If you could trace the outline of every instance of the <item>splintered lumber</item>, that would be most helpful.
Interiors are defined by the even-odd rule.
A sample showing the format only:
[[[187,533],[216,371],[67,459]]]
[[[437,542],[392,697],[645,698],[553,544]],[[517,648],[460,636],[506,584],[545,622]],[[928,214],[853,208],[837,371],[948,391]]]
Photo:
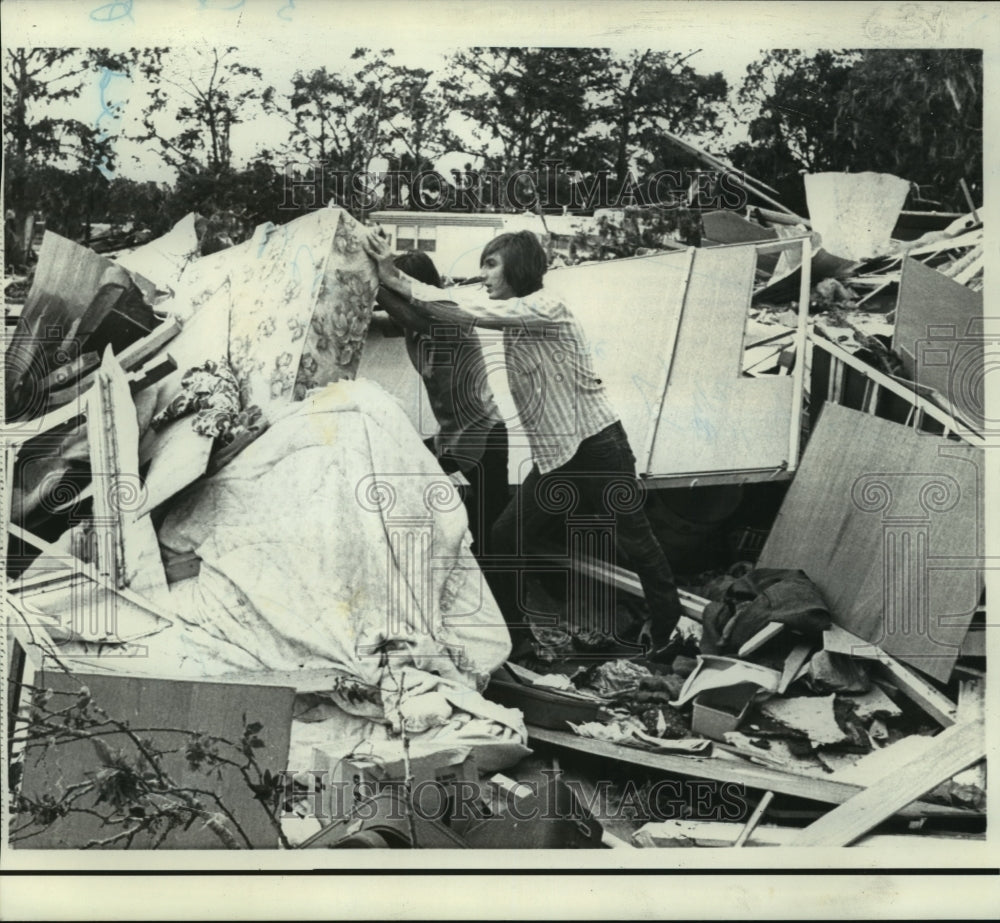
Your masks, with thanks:
[[[957,419],[951,410],[945,409],[920,393],[918,385],[888,376],[863,361],[827,338],[810,332],[807,337],[810,346],[819,348],[830,355],[834,361],[834,370],[843,383],[845,367],[860,373],[876,388],[892,394],[908,402],[912,406],[911,417],[917,421],[914,425],[918,427],[921,417],[928,417],[943,426],[945,435],[952,433],[968,444],[980,446],[985,445],[985,440],[979,433],[972,430],[967,422]],[[825,394],[825,400],[837,403],[843,399],[840,390],[832,389]],[[823,398],[812,395],[813,399],[822,400]]]
[[[981,449],[930,435],[921,435],[904,426],[834,404],[825,404],[796,476],[786,496],[758,561],[761,567],[801,569],[819,589],[830,610],[833,622],[936,680],[947,682],[983,589],[983,455]]]
[[[47,231],[43,240],[31,288],[7,352],[7,419],[31,418],[44,410],[45,395],[38,391],[37,384],[58,366],[72,361],[81,352],[98,350],[107,343],[118,351],[150,331],[154,317],[139,287],[124,268],[80,245]]]
[[[940,733],[924,753],[902,767],[891,771],[879,781],[822,817],[799,834],[790,845],[799,846],[847,846],[939,784],[946,781],[985,755],[985,734],[983,720],[978,720],[954,726]]]
[[[774,796],[773,792],[769,791],[764,793],[753,813],[740,833],[734,844],[734,848],[740,848],[744,846],[763,817]]]
[[[805,776],[734,760],[663,753],[654,753],[597,740],[581,738],[571,733],[528,725],[529,741],[554,745],[569,750],[654,770],[690,777],[730,783],[831,804],[842,804],[862,791],[859,786],[832,781],[821,777]],[[978,817],[980,813],[966,809],[911,800],[897,812],[903,817]]]

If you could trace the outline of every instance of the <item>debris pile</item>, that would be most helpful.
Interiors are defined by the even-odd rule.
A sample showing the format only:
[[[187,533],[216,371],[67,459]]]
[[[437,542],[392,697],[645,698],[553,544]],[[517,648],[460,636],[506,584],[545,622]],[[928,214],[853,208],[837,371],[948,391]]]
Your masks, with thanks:
[[[636,453],[652,519],[673,562],[697,545],[720,545],[716,566],[680,594],[686,618],[665,648],[641,651],[634,632],[648,614],[637,577],[617,562],[573,554],[583,527],[571,518],[537,574],[525,574],[529,643],[512,652],[510,635],[470,550],[459,490],[422,445],[430,412],[401,340],[371,321],[377,277],[360,244],[362,227],[344,212],[329,208],[279,227],[263,225],[242,245],[205,248],[206,223],[190,215],[165,237],[109,258],[47,233],[23,308],[8,286],[6,479],[11,658],[21,819],[45,820],[30,846],[131,845],[212,845],[243,834],[247,846],[625,847],[927,844],[981,837],[985,828],[983,503],[983,228],[978,214],[931,216],[934,228],[906,240],[905,182],[864,174],[808,177],[811,220],[765,208],[704,213],[701,245],[555,268],[545,282],[572,302]],[[192,840],[163,820],[210,809],[189,801],[198,770],[220,767],[219,741],[234,742],[265,822],[221,836],[216,818]],[[130,753],[128,729],[151,725],[180,734],[188,765]],[[99,689],[120,749],[90,773],[83,752]],[[727,544],[723,535],[754,487],[773,504]],[[52,695],[73,696],[73,721],[56,726],[41,707]],[[49,760],[46,733],[75,751],[75,775]],[[108,795],[130,760],[158,767]],[[79,792],[127,810],[74,812]],[[608,308],[609,292],[629,292],[629,325]],[[445,793],[437,812],[419,809],[419,791]],[[580,600],[603,607],[598,628]],[[500,377],[491,380],[499,402],[510,401]]]

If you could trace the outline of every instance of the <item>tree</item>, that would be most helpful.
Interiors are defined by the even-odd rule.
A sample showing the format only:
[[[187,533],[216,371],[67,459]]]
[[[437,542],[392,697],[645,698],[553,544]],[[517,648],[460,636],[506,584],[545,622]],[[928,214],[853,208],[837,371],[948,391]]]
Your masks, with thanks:
[[[774,185],[787,205],[801,210],[805,205],[801,173],[837,170],[890,172],[911,181],[921,190],[918,198],[937,207],[966,208],[957,183],[963,177],[980,189],[982,180],[982,54],[976,50],[860,51],[824,51],[810,56],[797,51],[772,51],[749,67],[738,97],[751,139],[734,147],[730,155],[736,165]]]
[[[148,103],[144,110],[142,121],[143,131],[133,140],[158,142],[158,151],[165,163],[181,171],[207,171],[214,175],[232,168],[231,130],[267,91],[258,84],[263,77],[259,68],[239,63],[237,59],[238,49],[232,46],[222,49],[216,48],[184,50],[151,49],[138,65],[148,84]],[[180,126],[180,131],[171,132],[166,126]],[[168,86],[181,94],[169,92]]]
[[[429,167],[432,157],[446,149],[452,137],[444,126],[449,114],[440,91],[433,83],[433,71],[392,64],[393,51],[387,48],[375,53],[366,48],[357,48],[350,58],[355,64],[339,73],[320,68],[307,73],[296,72],[292,80],[292,92],[281,102],[271,93],[264,99],[267,109],[281,113],[292,129],[286,150],[323,171],[325,195],[347,192],[342,200],[350,207],[356,204],[368,186],[345,188],[345,177],[369,172],[374,158],[384,158],[417,173]]]
[[[718,106],[726,99],[727,85],[721,73],[699,75],[687,62],[693,53],[657,52],[647,49],[618,57],[605,52],[603,100],[598,112],[603,121],[615,127],[609,140],[616,175],[622,180],[627,174],[632,160],[639,154],[648,159],[662,148],[662,130],[686,136],[717,137],[720,131]]]
[[[82,230],[89,231],[90,218],[106,183],[100,171],[109,171],[115,162],[111,138],[100,116],[116,113],[115,91],[102,81],[100,106],[95,105],[95,121],[87,123],[61,112],[67,103],[80,98],[86,87],[111,74],[127,71],[127,56],[114,55],[106,49],[38,48],[8,48],[4,54],[4,196],[7,209],[13,209],[20,223],[36,210],[56,205],[56,221],[49,224],[75,236]]]
[[[575,48],[472,48],[455,53],[442,86],[450,107],[469,121],[470,133],[477,143],[469,153],[484,157],[490,166],[507,171],[518,169],[539,170],[546,159],[559,159],[568,169],[593,170],[596,166],[588,154],[587,136],[595,122],[595,93],[602,85],[601,73],[607,59],[601,49]]]

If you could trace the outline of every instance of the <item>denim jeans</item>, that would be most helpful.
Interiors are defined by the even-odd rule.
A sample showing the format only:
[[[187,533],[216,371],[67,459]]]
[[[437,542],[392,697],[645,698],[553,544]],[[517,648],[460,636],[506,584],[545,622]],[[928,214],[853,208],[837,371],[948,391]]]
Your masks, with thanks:
[[[564,465],[543,475],[534,466],[493,527],[493,553],[528,560],[538,554],[538,537],[565,519],[584,516],[589,523],[605,521],[613,530],[615,548],[626,567],[630,565],[639,577],[650,613],[654,646],[665,645],[677,624],[682,611],[672,571],[642,507],[643,490],[636,477],[635,459],[620,421],[581,442],[575,455]],[[489,574],[491,588],[507,620],[513,624],[524,621],[517,600],[517,571],[494,571]]]

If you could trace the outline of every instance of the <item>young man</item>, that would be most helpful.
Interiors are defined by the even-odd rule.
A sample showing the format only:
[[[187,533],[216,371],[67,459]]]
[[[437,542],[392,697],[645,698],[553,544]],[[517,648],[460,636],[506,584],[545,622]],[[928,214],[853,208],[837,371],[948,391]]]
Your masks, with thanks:
[[[398,272],[388,243],[375,231],[368,238],[366,248],[377,264],[381,284],[407,299],[417,315],[438,323],[469,324],[503,330],[509,386],[529,442],[534,466],[493,528],[493,552],[522,558],[530,555],[533,541],[560,513],[553,498],[572,490],[592,512],[614,514],[616,544],[639,575],[651,616],[647,630],[655,647],[665,646],[682,613],[672,571],[641,507],[641,494],[635,477],[635,460],[620,420],[608,401],[603,384],[594,372],[584,331],[565,303],[542,290],[547,263],[544,251],[536,236],[528,231],[495,237],[483,250],[481,261],[484,292],[464,289],[443,292]],[[490,583],[499,605],[511,622],[520,621],[516,575],[493,575]]]

